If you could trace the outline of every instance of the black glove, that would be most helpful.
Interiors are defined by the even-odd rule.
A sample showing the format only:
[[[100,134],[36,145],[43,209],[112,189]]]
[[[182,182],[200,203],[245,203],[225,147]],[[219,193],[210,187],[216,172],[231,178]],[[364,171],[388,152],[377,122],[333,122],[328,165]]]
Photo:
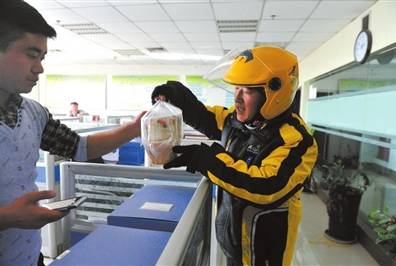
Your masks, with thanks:
[[[169,169],[169,168],[185,166],[187,167],[186,171],[193,173],[197,170],[201,170],[200,164],[201,158],[203,158],[208,151],[209,153],[209,147],[202,143],[201,145],[193,144],[195,145],[177,146],[172,147],[175,154],[180,154],[174,159],[163,165],[164,169]]]
[[[169,100],[171,97],[170,98],[170,94],[172,94],[171,88],[170,88],[165,84],[161,84],[163,85],[156,86],[153,91],[151,95],[152,104],[155,104],[157,100],[157,97],[162,96],[164,96],[166,101],[170,101]]]
[[[183,110],[184,110],[186,106],[190,106],[192,102],[198,101],[195,95],[185,86],[181,83],[177,81],[167,81],[167,83],[155,87],[153,91],[151,96],[152,104],[156,103],[156,98],[161,95],[165,97],[167,101]]]

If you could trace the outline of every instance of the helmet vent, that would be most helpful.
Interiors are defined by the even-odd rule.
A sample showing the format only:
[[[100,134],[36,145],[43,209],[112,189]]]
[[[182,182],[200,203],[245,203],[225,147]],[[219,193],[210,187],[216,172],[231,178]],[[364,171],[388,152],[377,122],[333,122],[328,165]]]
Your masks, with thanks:
[[[251,32],[256,32],[257,28],[258,20],[217,20],[217,24],[219,32],[222,33],[232,33]]]
[[[280,89],[282,84],[281,83],[281,79],[277,77],[273,77],[275,78],[270,79],[268,83],[268,87],[273,91],[276,91]]]

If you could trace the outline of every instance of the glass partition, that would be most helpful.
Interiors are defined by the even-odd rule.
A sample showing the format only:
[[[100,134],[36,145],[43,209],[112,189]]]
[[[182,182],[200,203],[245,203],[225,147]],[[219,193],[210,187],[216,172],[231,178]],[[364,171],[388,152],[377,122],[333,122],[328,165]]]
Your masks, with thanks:
[[[396,45],[372,55],[364,65],[351,64],[311,81],[309,85],[311,99],[308,102],[307,120],[313,129],[319,148],[318,166],[315,170],[314,177],[319,184],[324,184],[321,176],[320,165],[332,163],[337,158],[350,161],[354,167],[363,171],[370,178],[370,185],[363,195],[360,206],[359,219],[371,228],[367,217],[375,210],[379,212],[387,212],[391,215],[396,215],[396,126],[393,109],[396,102]],[[396,237],[390,239],[396,243]],[[372,232],[374,240],[377,236]]]

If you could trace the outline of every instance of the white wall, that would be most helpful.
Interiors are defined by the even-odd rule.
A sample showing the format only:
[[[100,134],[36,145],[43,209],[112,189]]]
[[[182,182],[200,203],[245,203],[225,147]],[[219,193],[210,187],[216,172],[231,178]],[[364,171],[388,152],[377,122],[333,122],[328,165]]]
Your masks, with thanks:
[[[373,36],[372,53],[396,42],[396,10],[396,1],[392,0],[379,0],[376,4],[353,21],[346,27],[304,59],[300,65],[300,81],[302,85],[301,102],[301,115],[306,119],[307,111],[308,89],[307,81],[335,69],[350,63],[354,62],[353,48],[355,39],[362,27],[362,18],[370,13],[369,26]]]
[[[123,64],[108,64],[104,65],[98,64],[44,64],[45,72],[40,76],[40,80],[38,86],[34,87],[31,93],[25,96],[36,100],[45,106],[49,107],[51,112],[58,113],[64,113],[68,111],[70,101],[76,101],[81,103],[81,108],[90,113],[100,114],[107,113],[127,114],[130,111],[137,111],[133,106],[128,110],[121,111],[117,110],[110,110],[113,106],[106,106],[107,101],[104,99],[106,92],[104,92],[102,87],[98,93],[90,93],[93,91],[81,91],[77,88],[65,88],[65,92],[56,100],[53,99],[54,95],[50,93],[46,80],[47,75],[100,75],[107,76],[107,80],[110,81],[112,75],[120,75],[141,76],[148,75],[152,76],[157,75],[170,75],[177,76],[180,81],[185,81],[185,75],[204,75],[211,69],[212,65],[200,65],[196,66],[188,65],[147,65],[143,64],[139,65]],[[111,81],[107,86],[111,86]],[[146,100],[149,101],[149,96]]]
[[[125,64],[106,64],[104,65],[100,64],[63,64],[59,65],[49,65],[45,66],[45,73],[48,74],[77,75],[87,75],[91,74],[96,75],[182,75],[204,75],[214,66],[210,65],[165,65]]]

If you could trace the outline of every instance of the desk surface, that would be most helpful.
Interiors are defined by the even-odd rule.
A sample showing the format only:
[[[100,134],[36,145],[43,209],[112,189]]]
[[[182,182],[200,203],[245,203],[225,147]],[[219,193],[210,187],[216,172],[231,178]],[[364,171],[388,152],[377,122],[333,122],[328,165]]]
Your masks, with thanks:
[[[63,259],[54,261],[50,266],[63,265],[114,265],[154,265],[157,261],[172,234],[168,232],[119,227],[107,225],[102,225],[82,240],[72,247],[70,252]]]
[[[195,188],[161,185],[147,185],[135,193],[133,197],[129,199],[115,209],[108,217],[108,224],[122,226],[154,230],[158,230],[173,231],[184,212],[186,207],[190,201],[195,189]],[[171,207],[169,211],[164,211],[145,209],[140,208],[146,203],[152,203],[169,204]]]

